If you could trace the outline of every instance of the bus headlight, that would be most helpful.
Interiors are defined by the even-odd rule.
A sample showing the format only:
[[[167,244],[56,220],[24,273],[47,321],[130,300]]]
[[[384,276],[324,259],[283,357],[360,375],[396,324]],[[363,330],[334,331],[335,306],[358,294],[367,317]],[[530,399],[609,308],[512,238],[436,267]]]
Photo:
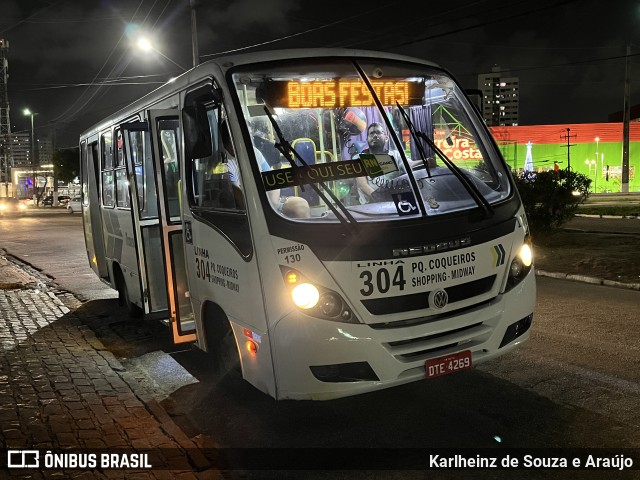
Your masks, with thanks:
[[[533,254],[531,246],[527,243],[524,243],[519,251],[518,256],[525,267],[530,267],[533,262]]]
[[[511,263],[505,292],[511,289],[523,280],[530,271],[533,264],[533,254],[531,244],[530,237],[526,236],[524,241]]]
[[[18,208],[20,209],[18,210],[25,210],[26,208],[26,206],[25,205],[21,203]]]
[[[293,269],[287,267],[281,266],[283,277],[285,284],[289,286],[291,298],[296,307],[300,308],[307,315],[322,319],[346,323],[360,323],[340,294],[334,291],[324,287],[315,285],[304,278],[301,273]]]
[[[291,292],[291,294],[294,304],[300,308],[305,309],[309,309],[315,307],[318,303],[320,296],[318,289],[313,285],[309,283],[303,283],[295,286]]]

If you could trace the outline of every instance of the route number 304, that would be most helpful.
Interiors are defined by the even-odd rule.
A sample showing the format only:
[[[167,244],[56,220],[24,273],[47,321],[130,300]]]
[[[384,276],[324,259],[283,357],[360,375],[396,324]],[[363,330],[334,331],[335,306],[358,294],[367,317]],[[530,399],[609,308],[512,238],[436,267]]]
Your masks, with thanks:
[[[391,287],[398,287],[400,291],[404,290],[406,282],[404,278],[403,266],[397,266],[395,272],[383,267],[376,271],[364,270],[361,272],[359,277],[363,280],[363,288],[359,292],[364,296],[369,296],[376,292],[383,293],[387,293]]]

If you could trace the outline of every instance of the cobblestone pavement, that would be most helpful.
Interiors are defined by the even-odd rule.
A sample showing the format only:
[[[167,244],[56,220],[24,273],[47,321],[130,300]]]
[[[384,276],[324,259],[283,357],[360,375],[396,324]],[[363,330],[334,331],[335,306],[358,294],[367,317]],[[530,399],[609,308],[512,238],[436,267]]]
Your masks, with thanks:
[[[159,463],[161,468],[130,470],[94,468],[90,469],[6,469],[8,458],[1,459],[0,478],[26,478],[35,479],[56,478],[103,479],[119,478],[144,479],[167,478],[190,479],[222,478],[198,448],[210,445],[199,445],[187,437],[154,400],[143,401],[122,375],[124,368],[95,335],[76,309],[81,303],[67,292],[58,292],[27,276],[0,256],[0,438],[0,447],[10,449],[48,449],[55,453],[71,449],[97,449],[89,452],[130,452],[152,449],[152,465]]]

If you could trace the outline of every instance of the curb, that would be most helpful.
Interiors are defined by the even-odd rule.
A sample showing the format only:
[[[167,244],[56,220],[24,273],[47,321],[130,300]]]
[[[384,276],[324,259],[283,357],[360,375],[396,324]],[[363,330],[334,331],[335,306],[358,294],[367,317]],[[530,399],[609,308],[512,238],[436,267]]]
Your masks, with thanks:
[[[574,214],[575,217],[589,218],[593,218],[616,219],[640,219],[640,216],[636,215],[631,215],[627,216],[623,215],[615,215],[595,214]]]
[[[626,289],[640,291],[640,283],[627,283],[609,280],[593,277],[583,275],[554,272],[550,272],[536,269],[536,275],[539,276],[586,283]]]

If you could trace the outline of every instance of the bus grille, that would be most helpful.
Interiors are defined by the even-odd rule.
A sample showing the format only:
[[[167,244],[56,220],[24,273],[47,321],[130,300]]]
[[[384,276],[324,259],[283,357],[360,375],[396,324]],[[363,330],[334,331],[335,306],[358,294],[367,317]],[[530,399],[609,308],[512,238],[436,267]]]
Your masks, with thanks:
[[[445,355],[450,352],[454,352],[459,350],[462,345],[465,348],[470,349],[486,341],[490,336],[493,328],[481,322],[467,326],[435,334],[399,341],[390,342],[383,344],[387,349],[395,358],[404,363],[411,362],[418,360],[425,360],[434,356]]]
[[[430,291],[406,295],[362,300],[362,303],[369,312],[374,315],[381,315],[411,311],[424,309],[429,307],[429,303],[428,299]],[[449,299],[449,304],[465,300],[488,292],[492,289],[497,275],[493,275],[478,280],[445,288]]]

